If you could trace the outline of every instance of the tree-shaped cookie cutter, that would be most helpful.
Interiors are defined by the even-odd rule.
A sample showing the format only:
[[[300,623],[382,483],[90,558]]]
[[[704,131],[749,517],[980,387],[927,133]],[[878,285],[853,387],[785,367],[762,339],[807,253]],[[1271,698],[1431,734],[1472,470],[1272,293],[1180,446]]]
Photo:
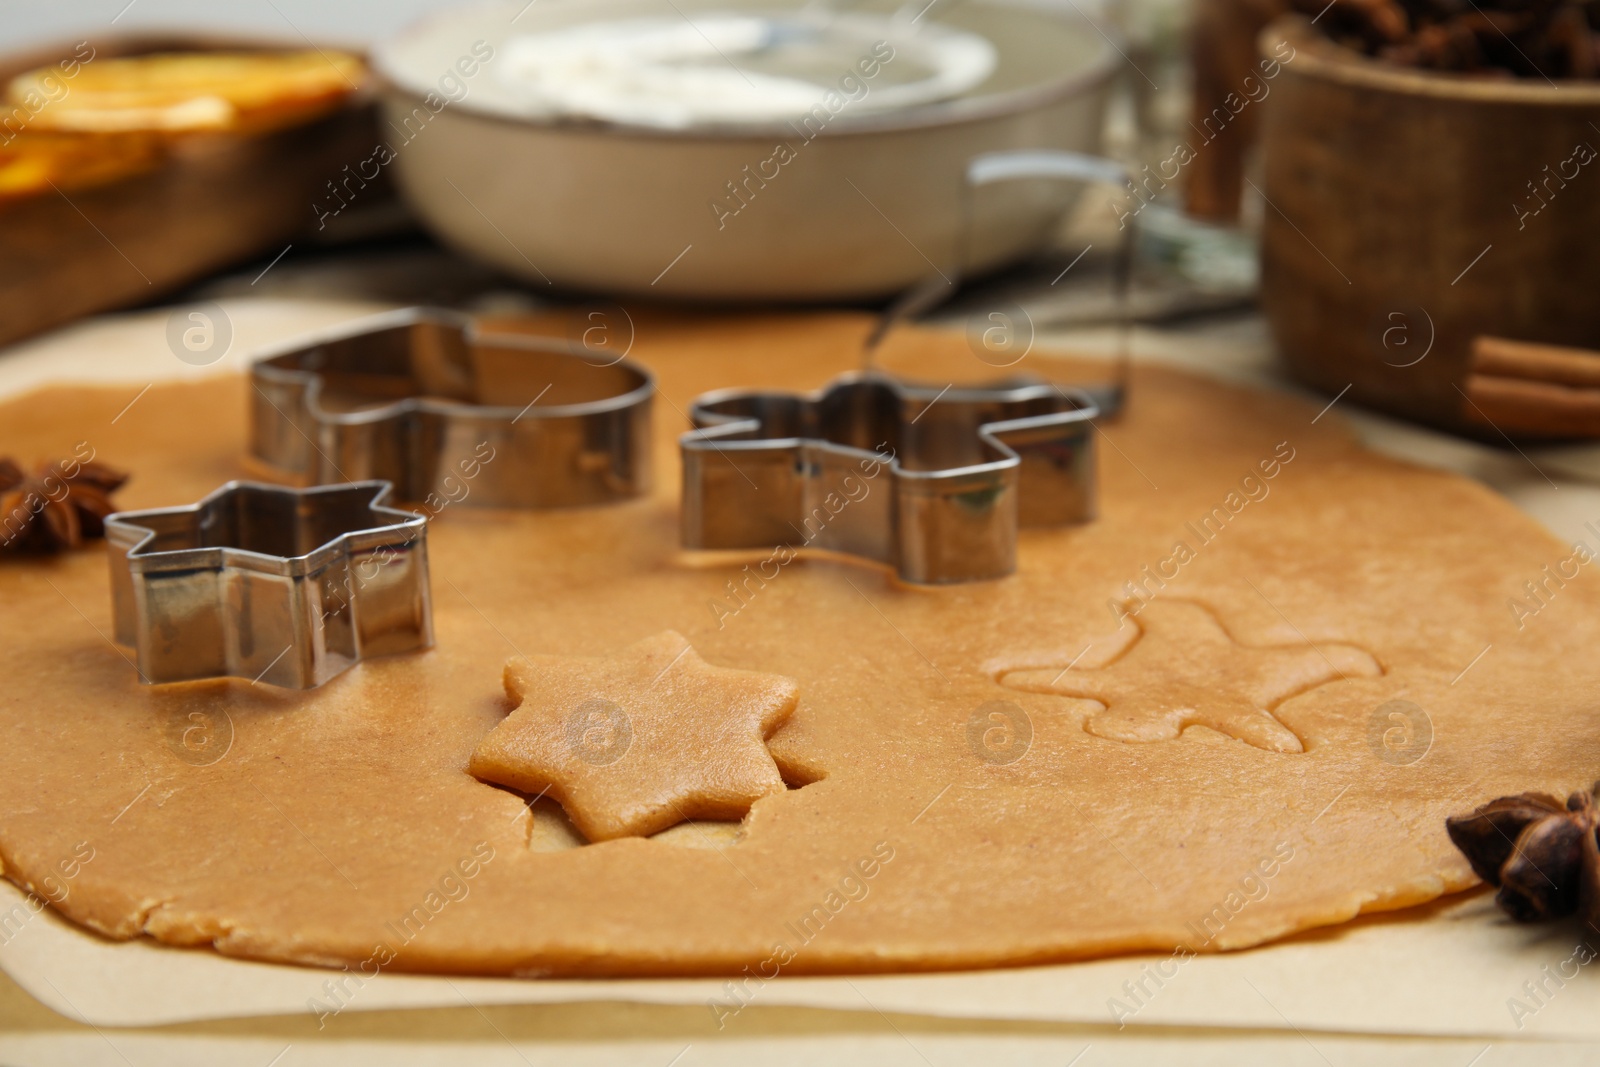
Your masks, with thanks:
[[[382,506],[392,489],[386,482],[366,482],[306,489],[229,481],[194,505],[113,514],[105,520],[117,641],[135,649],[141,681],[160,683],[229,676],[300,690],[321,685],[364,657],[424,649],[433,644],[425,516]]]
[[[251,367],[250,450],[269,475],[296,484],[326,484],[374,478],[393,482],[398,499],[414,502],[448,500],[474,506],[538,508],[601,504],[639,495],[649,490],[653,376],[628,360],[579,355],[563,340],[514,334],[481,334],[464,315],[436,309],[408,308],[371,317],[268,350]]]
[[[906,383],[877,371],[841,376],[821,391],[809,394],[728,390],[701,395],[689,412],[694,429],[679,438],[683,464],[682,542],[687,549],[822,548],[890,564],[905,582],[936,584],[999,578],[1015,570],[1018,527],[1079,524],[1095,517],[1094,419],[1121,406],[1122,386],[1072,388],[1024,376],[984,385],[931,386]]]

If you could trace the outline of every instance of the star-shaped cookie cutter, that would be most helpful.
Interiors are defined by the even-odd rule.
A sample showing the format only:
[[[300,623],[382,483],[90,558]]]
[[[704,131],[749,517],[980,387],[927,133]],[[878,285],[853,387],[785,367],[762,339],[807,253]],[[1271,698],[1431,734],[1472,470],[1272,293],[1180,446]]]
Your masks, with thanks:
[[[392,481],[399,499],[410,502],[446,500],[474,506],[539,508],[601,504],[639,495],[649,490],[653,376],[626,359],[599,359],[575,353],[565,340],[516,334],[482,334],[465,315],[436,309],[410,308],[373,316],[265,351],[252,367],[250,453],[272,476],[296,484],[327,484],[366,479]]]
[[[225,484],[194,505],[111,514],[105,521],[117,642],[135,648],[142,682],[160,683],[231,676],[299,690],[319,686],[367,656],[418,650],[433,645],[425,517],[383,506],[392,487],[381,481],[302,489],[234,481]]]
[[[1018,526],[1052,526],[1086,522],[1096,515],[1095,455],[1092,420],[1121,407],[1124,386],[1075,388],[1021,376],[983,385],[933,386],[907,383],[881,372],[869,371],[838,378],[822,390],[811,394],[727,390],[703,394],[690,409],[694,429],[680,438],[683,467],[682,542],[689,549],[812,547],[833,550],[887,563],[908,583],[938,584],[1000,578],[1015,570]],[[876,480],[887,469],[887,486]]]

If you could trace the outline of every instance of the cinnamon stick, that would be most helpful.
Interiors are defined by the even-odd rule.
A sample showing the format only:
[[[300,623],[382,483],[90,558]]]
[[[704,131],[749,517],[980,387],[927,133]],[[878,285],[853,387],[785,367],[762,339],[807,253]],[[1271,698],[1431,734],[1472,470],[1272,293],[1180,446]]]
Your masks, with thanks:
[[[1600,388],[1600,353],[1592,350],[1524,342],[1489,336],[1477,336],[1473,342],[1471,352],[1471,370],[1473,374],[1540,381],[1582,388]]]
[[[1468,377],[1466,391],[1469,402],[1463,412],[1474,421],[1485,422],[1512,436],[1554,438],[1600,437],[1600,389],[1581,389],[1555,383],[1519,378],[1473,374]]]
[[[1471,421],[1490,424],[1507,435],[1540,438],[1575,438],[1600,437],[1600,352],[1478,335],[1472,342],[1463,413]]]

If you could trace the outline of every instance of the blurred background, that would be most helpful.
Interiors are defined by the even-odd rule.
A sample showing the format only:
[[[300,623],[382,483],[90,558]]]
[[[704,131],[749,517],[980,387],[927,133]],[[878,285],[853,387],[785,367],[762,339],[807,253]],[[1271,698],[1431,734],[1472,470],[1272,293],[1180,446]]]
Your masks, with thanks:
[[[1600,436],[1600,303],[1591,298],[1600,263],[1600,204],[1590,163],[1600,142],[1600,4],[1581,0],[808,0],[508,0],[504,3],[114,0],[55,5],[3,4],[8,116],[0,116],[0,342],[16,342],[103,312],[246,297],[438,304],[494,312],[563,308],[614,316],[637,304],[719,309],[840,306],[965,328],[984,362],[1005,367],[1040,338],[1109,353],[1138,325],[1150,347],[1215,368],[1233,361],[1334,399],[1482,442],[1567,442]]]
[[[275,36],[297,36],[301,31],[324,43],[361,47],[391,35],[429,11],[449,5],[429,0],[353,0],[335,4],[293,0],[279,0],[222,4],[191,0],[116,0],[104,3],[86,0],[50,5],[7,0],[0,8],[4,12],[6,44],[13,49],[56,42],[113,26],[131,32],[198,28]]]

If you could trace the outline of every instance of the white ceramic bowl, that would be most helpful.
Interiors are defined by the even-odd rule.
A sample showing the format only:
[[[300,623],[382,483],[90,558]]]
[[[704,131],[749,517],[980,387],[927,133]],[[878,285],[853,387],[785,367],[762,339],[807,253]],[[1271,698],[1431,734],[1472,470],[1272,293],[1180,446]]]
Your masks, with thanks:
[[[882,297],[938,275],[990,269],[1040,246],[1077,193],[1071,182],[1025,177],[968,189],[968,162],[987,153],[1047,149],[1098,152],[1108,87],[1122,60],[1111,41],[1082,18],[1018,0],[945,0],[924,17],[987,37],[998,50],[998,66],[986,81],[957,98],[890,112],[838,110],[808,141],[785,123],[703,126],[677,130],[527,115],[495,85],[495,60],[512,36],[607,18],[773,10],[770,0],[515,0],[440,13],[410,28],[375,51],[390,136],[386,161],[416,212],[444,241],[536,284],[593,292],[698,300],[799,301]]]

